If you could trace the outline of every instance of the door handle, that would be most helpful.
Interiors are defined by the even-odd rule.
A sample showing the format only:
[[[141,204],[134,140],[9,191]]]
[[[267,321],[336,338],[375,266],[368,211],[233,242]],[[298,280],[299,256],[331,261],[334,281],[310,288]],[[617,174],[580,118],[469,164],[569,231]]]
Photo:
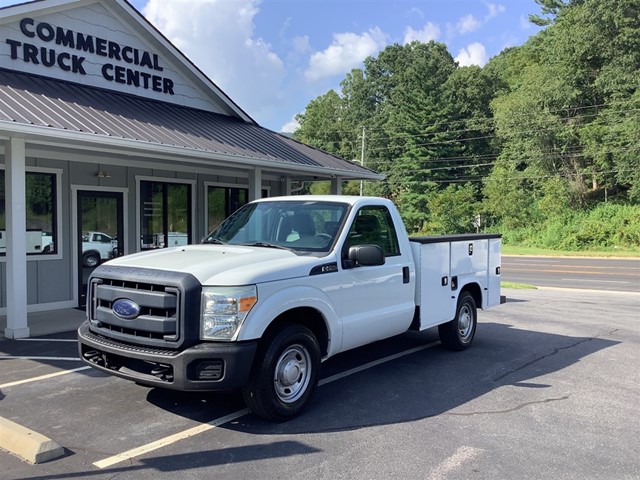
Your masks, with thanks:
[[[404,266],[402,272],[403,270],[403,284],[406,284],[410,282],[410,270],[408,266]]]

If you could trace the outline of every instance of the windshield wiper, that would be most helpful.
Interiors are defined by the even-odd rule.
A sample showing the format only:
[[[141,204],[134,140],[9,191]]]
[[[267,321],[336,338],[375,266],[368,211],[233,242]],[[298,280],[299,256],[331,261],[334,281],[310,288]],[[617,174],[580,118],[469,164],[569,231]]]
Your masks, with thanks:
[[[222,241],[215,238],[211,238],[213,239],[208,239],[202,242],[204,244],[212,244],[225,245],[226,243]]]
[[[262,247],[271,248],[282,249],[286,250],[291,251],[291,249],[287,247],[280,245],[264,242],[252,242],[248,243],[243,243],[240,245],[245,246],[251,246]]]

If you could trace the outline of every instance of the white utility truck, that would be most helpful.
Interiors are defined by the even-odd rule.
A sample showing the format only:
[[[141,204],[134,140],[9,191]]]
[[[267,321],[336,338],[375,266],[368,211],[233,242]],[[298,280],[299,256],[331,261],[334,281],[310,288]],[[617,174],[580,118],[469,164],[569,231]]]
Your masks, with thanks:
[[[241,389],[250,410],[267,419],[285,420],[299,414],[317,386],[322,361],[339,353],[411,330],[423,330],[437,326],[442,344],[458,351],[470,347],[476,331],[477,308],[485,309],[501,303],[500,286],[501,238],[494,234],[409,238],[395,205],[383,198],[338,196],[294,196],[263,199],[249,203],[228,218],[201,243],[123,256],[99,266],[90,277],[87,296],[87,320],[78,330],[80,358],[99,370],[145,385],[187,391]]]

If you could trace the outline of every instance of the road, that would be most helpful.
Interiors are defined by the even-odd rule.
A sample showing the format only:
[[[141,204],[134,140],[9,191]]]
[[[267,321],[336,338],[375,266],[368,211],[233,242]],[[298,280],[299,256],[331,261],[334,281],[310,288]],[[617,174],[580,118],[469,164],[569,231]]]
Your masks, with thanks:
[[[640,292],[640,259],[619,259],[597,258],[567,257],[509,256],[502,256],[502,281],[542,286],[614,291]]]

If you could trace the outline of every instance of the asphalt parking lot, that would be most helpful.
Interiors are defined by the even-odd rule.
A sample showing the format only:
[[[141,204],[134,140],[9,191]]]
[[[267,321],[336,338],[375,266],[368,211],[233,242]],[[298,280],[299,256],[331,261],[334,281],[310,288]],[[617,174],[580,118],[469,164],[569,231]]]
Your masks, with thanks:
[[[198,478],[378,479],[399,478],[432,479],[640,479],[640,294],[554,290],[503,290],[510,300],[504,305],[480,314],[479,330],[472,349],[455,354],[440,347],[436,332],[410,333],[335,357],[323,364],[323,380],[304,415],[289,422],[274,425],[247,413],[239,394],[183,393],[150,389],[85,368],[78,360],[73,332],[24,341],[0,341],[0,416],[50,437],[65,448],[65,456],[34,466],[0,450],[1,478],[72,478],[119,479]]]

